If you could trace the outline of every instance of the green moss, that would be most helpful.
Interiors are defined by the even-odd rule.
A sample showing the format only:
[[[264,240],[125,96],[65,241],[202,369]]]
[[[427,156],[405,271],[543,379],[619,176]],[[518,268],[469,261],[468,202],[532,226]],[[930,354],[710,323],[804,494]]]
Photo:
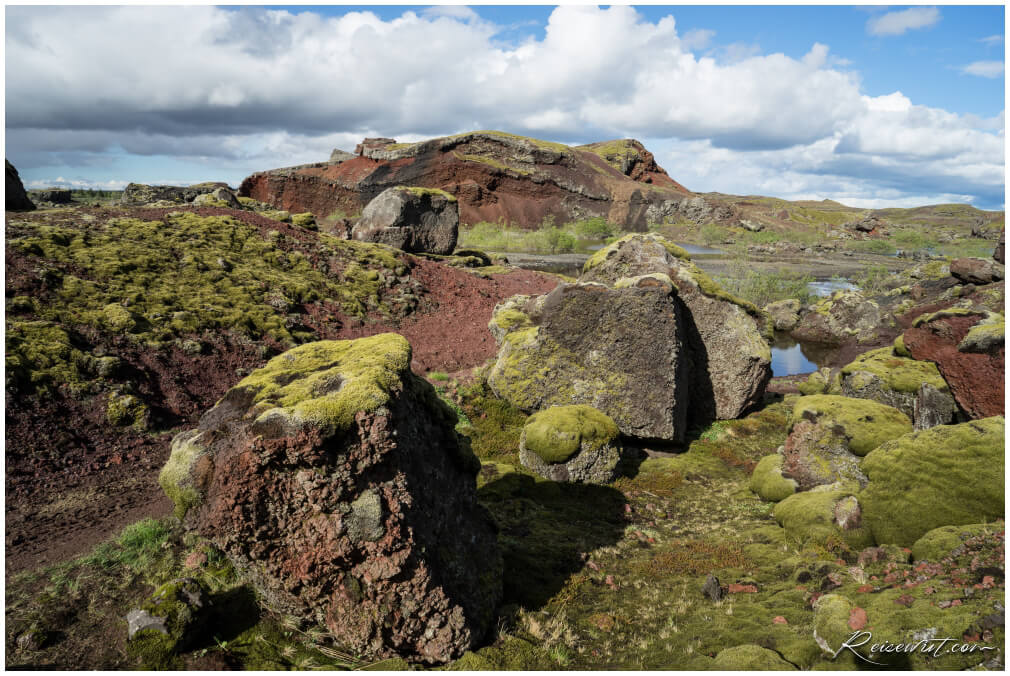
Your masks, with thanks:
[[[946,383],[933,362],[920,361],[895,356],[893,347],[886,347],[866,352],[842,368],[841,373],[844,377],[854,377],[858,382],[860,372],[879,378],[888,388],[901,392],[916,393],[924,382],[942,392],[949,391]]]
[[[828,389],[829,385],[829,380],[823,370],[819,370],[814,372],[802,383],[797,386],[801,394],[808,396],[825,393]]]
[[[417,196],[439,196],[444,198],[451,202],[455,202],[457,201],[456,197],[444,190],[436,188],[429,188],[414,186],[398,186],[397,189],[405,191]]]
[[[954,307],[931,313],[925,313],[916,318],[913,323],[913,327],[918,327],[926,323],[939,319],[962,316],[975,315],[985,315],[986,312],[978,309]]]
[[[536,670],[543,669],[545,664],[551,664],[552,660],[546,652],[531,642],[515,636],[507,636],[494,645],[474,651],[468,651],[459,659],[447,666],[448,671],[492,671],[515,670]]]
[[[129,652],[140,660],[142,667],[149,669],[167,669],[176,664],[175,655],[185,648],[197,621],[199,608],[191,599],[200,597],[201,603],[205,602],[205,591],[199,582],[191,578],[173,580],[159,587],[141,607],[142,610],[164,621],[165,633],[155,629],[148,629],[137,632],[130,641]]]
[[[861,468],[871,481],[860,495],[864,521],[872,531],[877,544],[888,543],[910,546],[927,532],[940,526],[969,524],[995,519],[1003,515],[1004,418],[1000,416],[954,425],[943,425],[905,435],[882,445],[864,458]]]
[[[91,357],[74,345],[67,331],[51,322],[45,321],[19,322],[8,318],[5,339],[6,348],[5,363],[8,384],[26,392],[37,391],[47,391],[60,385],[67,385],[73,388],[80,387],[90,379]]]
[[[198,460],[207,453],[207,449],[201,442],[201,436],[196,429],[178,434],[173,440],[169,458],[159,474],[158,481],[162,489],[173,503],[175,516],[179,519],[184,519],[189,510],[199,504],[202,498],[193,476],[193,470]]]
[[[963,352],[987,352],[997,345],[1004,345],[1005,339],[1004,314],[993,313],[971,328],[957,348]]]
[[[969,524],[954,526],[945,526],[928,531],[912,545],[912,556],[916,562],[927,560],[933,562],[937,562],[950,555],[954,549],[964,544],[966,540],[979,535],[997,533],[996,527],[992,524]]]
[[[864,456],[882,443],[912,431],[912,423],[906,415],[899,410],[872,400],[852,398],[834,395],[813,395],[802,397],[795,402],[792,415],[794,422],[804,419],[817,420],[840,429],[847,439],[849,450],[856,455]]]
[[[261,212],[261,215],[270,219],[282,222],[291,223],[292,221],[292,216],[289,211],[281,210],[267,210]]]
[[[489,323],[496,328],[501,330],[502,334],[508,333],[514,329],[529,327],[532,323],[528,315],[520,310],[513,308],[507,307],[495,313]]]
[[[138,398],[132,395],[113,395],[109,397],[106,412],[106,416],[109,422],[116,426],[126,426],[130,425],[138,429],[146,429],[147,406]]]
[[[236,387],[255,391],[254,401],[266,410],[259,419],[275,415],[300,421],[310,421],[331,433],[349,428],[353,423],[355,414],[360,411],[370,412],[387,403],[392,389],[402,382],[409,369],[411,349],[405,338],[398,334],[388,333],[360,339],[344,341],[321,341],[300,346],[279,355],[238,383]]]
[[[760,646],[751,644],[745,644],[726,649],[719,652],[714,661],[716,668],[728,671],[739,671],[772,670],[776,671],[791,670],[796,670],[796,666],[786,661],[776,652]]]
[[[782,470],[783,456],[774,453],[761,459],[752,474],[749,488],[764,499],[774,502],[778,502],[788,497],[796,492],[797,484],[795,480],[782,477]]]
[[[112,303],[105,306],[102,311],[103,317],[103,322],[106,328],[115,332],[128,332],[135,328],[136,321],[128,310],[121,305]]]
[[[846,489],[834,489],[830,487],[822,487],[827,490],[814,490],[795,494],[779,502],[774,509],[774,517],[784,528],[787,541],[795,547],[820,546],[832,549],[843,548],[857,552],[874,543],[869,529],[862,526],[844,530],[835,521],[835,505],[854,496],[856,492]]]
[[[503,171],[513,172],[520,175],[529,175],[531,171],[524,169],[510,166],[489,156],[473,154],[464,154],[454,151],[453,154],[457,159],[464,161],[474,162],[487,165]]]
[[[296,226],[303,227],[310,230],[317,230],[318,228],[315,217],[311,212],[305,212],[292,215],[291,218],[291,223]]]
[[[673,257],[686,261],[690,260],[690,256],[687,251],[662,237],[652,234],[645,235],[638,233],[631,233],[596,251],[583,265],[583,273],[586,273],[606,261],[608,257],[619,250],[624,243],[636,238],[645,238],[660,243]]]
[[[611,418],[593,407],[584,405],[570,405],[566,406],[554,406],[530,416],[524,428],[525,445],[547,463],[564,463],[580,450],[583,443],[591,449],[610,444],[619,434],[617,426]]]
[[[903,334],[899,334],[895,339],[893,343],[893,352],[896,357],[911,358],[911,354],[904,343]]]

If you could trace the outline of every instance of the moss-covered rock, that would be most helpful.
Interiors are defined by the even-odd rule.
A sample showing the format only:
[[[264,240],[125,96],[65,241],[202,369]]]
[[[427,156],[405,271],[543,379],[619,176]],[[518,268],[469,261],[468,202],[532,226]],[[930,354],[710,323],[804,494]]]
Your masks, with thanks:
[[[261,212],[261,215],[272,220],[289,223],[292,223],[292,215],[287,210],[268,210]]]
[[[162,669],[174,667],[176,655],[195,637],[195,630],[200,618],[200,612],[206,604],[206,591],[198,580],[191,578],[180,578],[167,583],[158,588],[141,607],[130,612],[127,616],[130,634],[129,653],[140,660],[143,667],[149,669]]]
[[[797,483],[794,479],[782,477],[783,456],[778,453],[764,457],[759,461],[752,474],[750,481],[750,489],[767,501],[778,502],[795,493],[797,488]]]
[[[912,431],[912,424],[907,416],[895,408],[874,401],[834,395],[813,395],[799,398],[793,406],[792,417],[793,424],[801,420],[817,421],[840,430],[847,440],[848,449],[854,454],[862,457],[884,442]]]
[[[316,230],[318,227],[315,217],[311,212],[302,212],[304,213],[292,214],[291,221],[293,225],[305,228],[311,230]]]
[[[845,487],[821,486],[810,491],[794,494],[778,503],[773,512],[776,520],[785,530],[787,542],[796,547],[819,546],[836,553],[859,551],[874,543],[869,529],[864,526],[860,515],[861,505],[856,497],[857,491],[855,486]]]
[[[149,416],[149,409],[137,396],[126,394],[111,395],[108,400],[106,411],[106,416],[109,422],[116,426],[132,426],[136,429],[142,430],[147,428]]]
[[[861,466],[871,481],[860,495],[865,520],[877,543],[889,543],[910,546],[927,532],[941,526],[971,524],[1000,517],[1004,509],[1004,418],[1000,416],[949,426],[939,426],[905,435],[884,444],[865,457]]]
[[[802,315],[798,324],[791,332],[795,339],[824,344],[840,344],[848,340],[864,343],[876,338],[881,319],[880,306],[857,291],[842,290],[836,292],[814,305],[811,310]]]
[[[618,428],[612,419],[593,407],[582,405],[550,407],[531,416],[524,427],[520,442],[520,459],[523,465],[546,477],[560,481],[608,483],[615,477],[622,452]]]
[[[802,307],[800,302],[795,299],[787,299],[771,303],[765,306],[764,310],[770,317],[774,325],[775,330],[780,331],[790,331],[795,328],[799,321],[799,313]]]
[[[995,351],[1000,346],[1005,345],[1005,337],[1004,314],[992,313],[988,317],[972,327],[958,345],[958,350],[962,352],[987,353]]]
[[[443,255],[451,255],[457,243],[459,214],[458,203],[454,197],[442,190],[416,187],[398,186],[387,189],[374,198],[364,209],[360,218],[353,228],[352,235],[354,240],[382,243],[405,251]]]
[[[775,651],[754,644],[745,644],[722,650],[716,656],[714,662],[716,668],[728,671],[743,671],[766,670],[783,671],[796,670],[796,666],[785,660]]]
[[[801,394],[806,396],[820,394],[841,394],[840,385],[840,373],[832,377],[830,368],[824,367],[810,374],[806,381],[798,385]]]
[[[898,409],[911,419],[916,429],[924,429],[939,424],[948,424],[956,419],[958,409],[951,391],[934,363],[897,356],[897,347],[886,347],[866,352],[842,368],[840,381],[841,393],[849,397],[873,400]]]
[[[949,555],[956,548],[962,545],[965,540],[978,535],[994,532],[995,528],[992,523],[982,523],[953,526],[943,526],[929,531],[912,544],[912,556],[916,562],[925,561],[937,562]],[[1003,526],[999,526],[1001,531]]]
[[[519,295],[508,298],[495,306],[488,327],[497,344],[500,346],[506,334],[512,331],[532,326],[532,322],[526,310],[532,297],[527,295]]]

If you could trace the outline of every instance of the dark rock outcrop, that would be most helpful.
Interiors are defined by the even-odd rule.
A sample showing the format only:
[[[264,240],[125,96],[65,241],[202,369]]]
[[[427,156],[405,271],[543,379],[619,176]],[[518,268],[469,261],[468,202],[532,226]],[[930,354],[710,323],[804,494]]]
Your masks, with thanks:
[[[139,206],[159,202],[168,202],[180,204],[190,203],[200,195],[212,193],[220,188],[229,189],[227,183],[217,182],[207,182],[184,187],[176,186],[154,186],[136,183],[130,183],[126,188],[121,199],[121,203],[128,206]]]
[[[574,147],[495,131],[477,131],[410,144],[383,138],[364,139],[350,159],[255,173],[244,180],[239,193],[293,212],[310,211],[318,215],[356,214],[385,189],[399,185],[442,189],[458,198],[460,222],[468,225],[482,221],[516,223],[523,227],[538,227],[548,216],[559,223],[599,216],[626,230],[645,230],[649,221],[660,222],[666,218],[736,222],[736,209],[711,197],[694,195],[670,178],[645,148],[635,140],[614,141]]]
[[[405,187],[395,187],[385,191],[367,205],[352,231],[352,238],[356,240],[381,243],[409,252],[448,255],[455,249],[458,233],[458,203],[454,197],[441,190]]]
[[[44,202],[54,204],[70,204],[72,200],[72,195],[70,189],[52,187],[39,190],[31,190],[30,195],[35,202]]]
[[[913,358],[934,362],[961,409],[971,418],[975,419],[1004,414],[1004,371],[1005,359],[1004,324],[1002,315],[994,315],[985,310],[953,308],[920,317],[902,336],[902,342]]]
[[[995,261],[1002,265],[1005,265],[1005,229],[1001,231],[1000,239],[994,251],[993,257]]]
[[[281,354],[240,382],[200,419],[199,428],[177,435],[160,481],[187,527],[212,540],[276,608],[325,625],[344,650],[376,656],[400,655],[428,663],[445,662],[472,647],[485,635],[502,592],[502,565],[491,518],[476,502],[475,476],[480,464],[454,431],[455,416],[440,400],[430,385],[410,372],[411,349],[404,338],[394,333],[355,340],[311,342]]]
[[[508,308],[509,321],[498,315],[491,320],[504,328],[498,357],[487,381],[496,394],[524,411],[536,411],[555,406],[583,404],[596,408],[614,420],[623,434],[642,439],[682,440],[686,426],[687,402],[682,320],[672,284],[645,277],[634,284],[617,290],[600,284],[562,284],[545,296],[534,298],[519,307]]]
[[[770,331],[769,319],[755,307],[730,295],[695,265],[684,250],[658,236],[646,235],[630,235],[600,250],[585,265],[580,281],[620,285],[624,279],[658,274],[670,280],[674,286],[685,324],[685,338],[690,369],[691,416],[693,420],[734,419],[751,406],[759,402],[770,379],[770,348],[763,335]]]
[[[964,283],[979,285],[989,284],[1003,279],[1005,275],[1003,265],[993,260],[978,258],[961,258],[951,261],[950,266],[951,275]]]
[[[882,318],[879,305],[856,291],[843,290],[834,292],[830,297],[822,300],[801,316],[799,322],[790,334],[797,340],[830,345],[838,345],[850,340],[862,343],[870,341],[877,337]]]
[[[734,418],[761,399],[770,376],[770,349],[762,334],[766,319],[757,309],[730,296],[696,267],[682,249],[654,235],[631,235],[605,248],[588,261],[578,283],[562,285],[542,298],[516,297],[498,306],[488,327],[502,346],[488,382],[498,395],[525,411],[536,411],[553,405],[590,404],[613,418],[623,434],[637,438],[682,441],[686,424]]]
[[[16,169],[10,162],[5,159],[5,210],[12,211],[27,211],[34,210],[36,207],[27,194]]]

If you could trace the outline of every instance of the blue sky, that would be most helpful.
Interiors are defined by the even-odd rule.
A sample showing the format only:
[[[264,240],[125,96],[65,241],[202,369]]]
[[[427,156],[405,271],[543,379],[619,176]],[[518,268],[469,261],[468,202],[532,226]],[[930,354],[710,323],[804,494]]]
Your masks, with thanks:
[[[772,195],[792,199],[834,199],[856,206],[899,206],[954,201],[1001,209],[1004,197],[1004,8],[1000,6],[879,7],[717,6],[647,7],[456,6],[445,8],[384,6],[170,7],[6,7],[6,154],[31,188],[54,184],[119,188],[127,182],[184,183],[223,179],[234,185],[253,171],[324,159],[334,146],[349,149],[366,134],[413,140],[477,128],[493,128],[573,143],[631,136],[642,140],[673,177],[693,190]]]

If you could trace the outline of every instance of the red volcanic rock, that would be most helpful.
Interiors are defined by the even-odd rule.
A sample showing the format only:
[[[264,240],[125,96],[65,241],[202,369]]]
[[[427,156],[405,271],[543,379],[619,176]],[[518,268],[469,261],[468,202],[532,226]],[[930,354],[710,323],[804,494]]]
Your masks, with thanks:
[[[669,177],[639,141],[623,140],[574,147],[497,132],[473,132],[411,144],[394,143],[392,139],[365,139],[356,149],[357,157],[338,162],[314,164],[256,173],[244,179],[239,193],[292,212],[309,211],[324,218],[333,214],[354,215],[388,187],[400,185],[442,189],[459,199],[460,222],[468,225],[482,221],[516,223],[524,227],[537,227],[547,216],[559,223],[598,216],[625,229],[645,230],[647,223],[677,216],[710,220],[735,220],[733,208],[693,194]]]
[[[968,332],[988,315],[983,309],[975,313],[938,312],[918,320],[915,325],[904,332],[902,341],[914,359],[931,361],[936,364],[961,409],[973,419],[977,419],[1004,414],[1004,376],[1005,350],[1001,329],[998,340],[983,340],[965,341]]]
[[[476,502],[475,476],[480,464],[454,431],[455,417],[429,384],[410,372],[411,349],[404,338],[393,333],[350,341],[320,341],[302,345],[276,357],[235,386],[200,421],[198,428],[178,434],[159,480],[186,526],[213,541],[276,608],[325,626],[344,650],[380,657],[399,655],[429,663],[445,662],[472,648],[485,636],[501,594],[502,564],[491,517]]]

